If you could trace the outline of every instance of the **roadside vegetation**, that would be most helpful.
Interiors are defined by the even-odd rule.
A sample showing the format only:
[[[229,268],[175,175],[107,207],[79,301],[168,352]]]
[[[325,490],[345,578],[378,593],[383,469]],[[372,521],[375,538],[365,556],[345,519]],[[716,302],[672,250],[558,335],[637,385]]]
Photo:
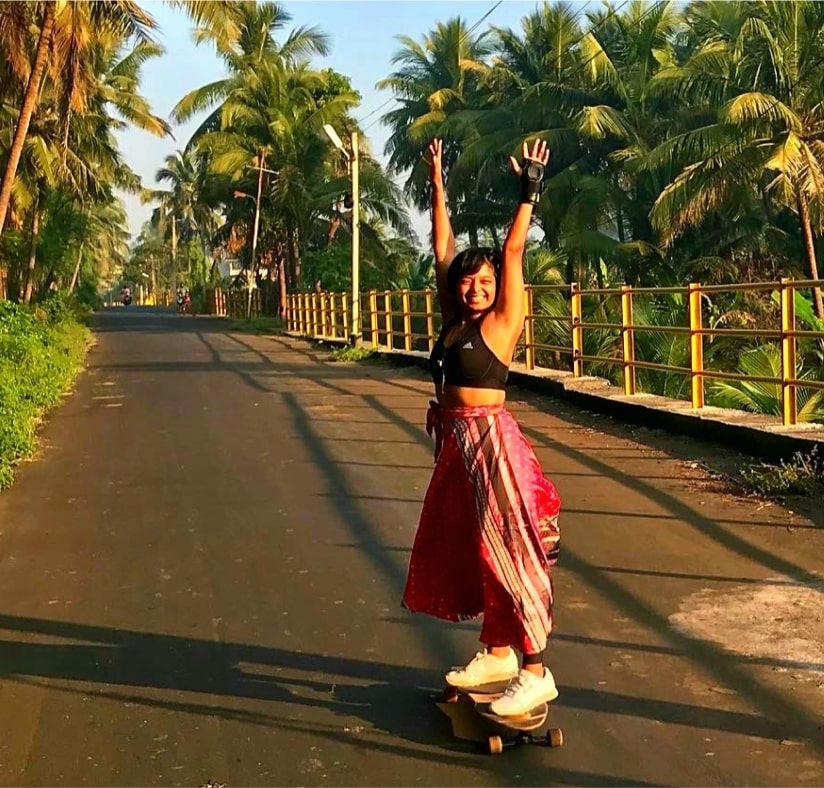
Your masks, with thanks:
[[[284,323],[280,318],[263,316],[250,319],[231,319],[227,321],[227,328],[234,332],[238,332],[262,334],[279,334],[286,331]]]
[[[764,464],[747,467],[741,471],[742,486],[749,492],[772,499],[781,499],[792,496],[815,498],[821,503],[824,499],[824,458],[815,447],[808,453],[797,452],[791,459],[780,462],[778,465]]]
[[[374,360],[380,358],[378,351],[370,347],[360,346],[353,346],[347,345],[333,350],[330,356],[330,360],[343,363],[353,363],[370,360]]]
[[[15,465],[34,451],[36,443],[36,431],[46,411],[58,403],[81,367],[90,338],[89,332],[80,319],[81,315],[62,298],[55,296],[44,300],[34,310],[8,302],[0,302],[0,491],[12,483]]]

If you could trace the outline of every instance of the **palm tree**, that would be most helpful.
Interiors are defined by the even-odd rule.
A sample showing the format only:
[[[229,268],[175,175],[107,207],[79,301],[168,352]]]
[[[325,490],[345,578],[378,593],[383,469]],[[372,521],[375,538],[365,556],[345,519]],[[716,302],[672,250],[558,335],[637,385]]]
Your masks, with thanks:
[[[704,106],[711,114],[710,121],[665,141],[653,153],[645,166],[654,171],[667,172],[676,167],[675,175],[655,202],[651,219],[666,243],[671,243],[688,228],[698,226],[719,210],[733,217],[762,202],[773,212],[795,212],[804,243],[809,277],[819,279],[814,236],[824,230],[824,111],[820,99],[820,86],[824,77],[824,5],[806,0],[785,4],[761,1],[748,3],[731,3],[729,9],[717,4],[708,9],[691,6],[689,13],[697,18],[696,28],[709,34],[697,43],[685,65],[665,68],[656,80],[658,90]],[[824,304],[819,287],[813,290],[817,315],[824,318]],[[714,11],[722,16],[724,24],[712,24]]]
[[[14,3],[0,15],[0,40],[13,43],[23,40],[21,26],[33,22],[39,28],[37,40],[8,158],[0,185],[0,236],[7,217],[13,184],[33,113],[37,105],[42,82],[47,66],[59,90],[59,102],[63,135],[63,150],[67,147],[68,127],[70,112],[82,112],[87,106],[89,75],[87,68],[89,49],[96,39],[96,32],[102,30],[116,33],[126,38],[134,36],[141,40],[148,40],[148,33],[156,27],[154,20],[132,0],[79,0],[69,3],[62,0],[29,3],[30,10],[15,9]],[[20,61],[16,58],[11,70],[20,72]]]
[[[168,155],[164,161],[165,166],[157,171],[155,177],[158,182],[167,183],[172,187],[167,191],[145,191],[145,199],[160,200],[162,208],[166,213],[164,224],[171,229],[173,260],[175,258],[178,237],[185,240],[187,271],[190,267],[188,242],[197,236],[205,256],[212,236],[219,222],[216,210],[208,204],[209,190],[209,164],[207,159],[200,151],[189,150]]]
[[[321,127],[327,123],[344,130],[352,124],[345,113],[358,101],[355,93],[345,85],[331,86],[329,81],[333,74],[313,71],[305,64],[288,64],[274,57],[235,77],[229,94],[220,108],[220,130],[210,132],[197,139],[198,150],[208,151],[213,172],[227,177],[235,189],[254,194],[256,173],[250,166],[262,156],[264,168],[278,172],[274,177],[267,176],[261,207],[262,214],[283,228],[285,235],[282,246],[288,264],[290,288],[298,287],[301,277],[300,267],[301,255],[313,238],[329,239],[329,229],[337,217],[335,207],[348,189],[348,180],[332,163],[332,149]],[[411,233],[400,194],[365,150],[361,162],[362,210],[391,222],[404,233]],[[252,207],[245,205],[232,212],[240,217]]]
[[[213,110],[193,136],[190,145],[202,134],[219,128],[219,107],[243,79],[243,75],[265,61],[279,60],[285,64],[295,64],[307,56],[328,54],[328,39],[319,29],[300,27],[290,32],[282,44],[274,37],[293,17],[275,2],[256,3],[250,0],[229,3],[224,13],[203,19],[195,31],[195,43],[211,42],[224,61],[229,73],[227,77],[192,90],[181,99],[172,110],[171,118],[178,123],[186,122],[198,112],[208,109]]]
[[[782,415],[782,387],[780,383],[774,384],[742,380],[731,381],[716,381],[711,384],[710,391],[713,403],[719,406],[775,415]],[[782,363],[781,350],[778,345],[768,343],[743,351],[738,358],[738,370],[748,377],[782,379]],[[801,387],[797,388],[798,421],[824,421],[824,391]],[[822,368],[806,368],[802,365],[797,375],[798,380],[822,380]]]
[[[485,59],[490,52],[486,34],[475,36],[463,19],[457,17],[435,26],[420,43],[406,36],[397,37],[402,46],[391,60],[400,68],[376,84],[378,88],[392,90],[400,106],[388,112],[383,119],[391,131],[385,150],[389,157],[388,171],[393,174],[409,173],[404,188],[415,206],[422,210],[429,205],[428,171],[422,157],[430,140],[436,136],[445,136],[444,165],[447,170],[454,164],[460,151],[460,139],[442,134],[444,123],[449,117],[469,107],[476,96],[480,78],[486,71]]]
[[[36,106],[38,93],[45,69],[54,30],[57,3],[37,3],[40,19],[38,39],[22,102],[0,188],[0,235],[2,235],[9,207],[13,185],[32,115]],[[4,43],[22,39],[20,28],[29,21],[25,12],[15,7],[19,4],[3,4],[4,11],[0,23],[0,29],[6,30],[3,35]],[[15,62],[14,71],[20,71],[19,62]],[[10,51],[5,46],[3,51]]]

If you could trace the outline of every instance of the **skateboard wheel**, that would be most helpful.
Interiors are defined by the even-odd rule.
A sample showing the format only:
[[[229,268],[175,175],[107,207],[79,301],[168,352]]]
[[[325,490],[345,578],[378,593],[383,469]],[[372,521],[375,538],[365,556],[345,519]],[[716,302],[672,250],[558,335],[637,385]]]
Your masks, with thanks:
[[[490,754],[498,754],[502,753],[503,749],[503,742],[500,736],[489,736],[488,742],[489,750]]]
[[[563,731],[559,728],[551,728],[547,731],[546,738],[548,746],[553,747],[561,747],[563,744]]]
[[[459,692],[457,688],[450,686],[444,687],[443,696],[444,702],[451,703],[457,702],[459,696]]]

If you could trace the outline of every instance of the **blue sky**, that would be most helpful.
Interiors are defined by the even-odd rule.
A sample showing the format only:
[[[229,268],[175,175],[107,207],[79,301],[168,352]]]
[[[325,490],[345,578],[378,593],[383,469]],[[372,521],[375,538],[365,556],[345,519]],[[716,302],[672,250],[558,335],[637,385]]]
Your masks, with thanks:
[[[495,0],[453,0],[438,2],[431,0],[300,0],[280,3],[292,17],[286,29],[305,25],[318,26],[330,37],[331,49],[329,56],[315,60],[318,67],[330,67],[348,76],[362,97],[362,104],[353,113],[356,118],[365,120],[363,127],[376,156],[382,161],[387,131],[378,118],[392,107],[391,103],[376,112],[391,96],[389,92],[376,90],[374,85],[393,71],[391,59],[401,46],[395,36],[404,35],[419,41],[437,22],[460,16],[472,25],[489,13],[477,30],[484,30],[490,25],[520,29],[521,18],[535,9],[537,1],[507,0],[498,4]],[[195,46],[191,36],[192,25],[183,13],[159,2],[146,2],[144,6],[152,13],[160,26],[159,41],[166,49],[166,54],[146,65],[143,72],[142,89],[156,114],[166,118],[179,98],[192,89],[223,77],[223,65],[209,45]],[[201,117],[174,129],[175,139],[159,139],[144,132],[129,130],[119,135],[124,158],[149,188],[155,188],[154,173],[162,166],[164,157],[183,147],[200,121]],[[132,233],[136,234],[151,214],[152,206],[142,206],[136,196],[124,195]],[[414,226],[424,241],[427,221],[425,217],[415,216]]]

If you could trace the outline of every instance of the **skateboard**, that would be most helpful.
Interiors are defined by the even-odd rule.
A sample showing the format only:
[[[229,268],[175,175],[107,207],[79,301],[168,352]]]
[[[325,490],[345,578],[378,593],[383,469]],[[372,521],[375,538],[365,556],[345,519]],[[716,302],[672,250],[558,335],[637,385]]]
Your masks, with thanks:
[[[470,689],[457,688],[447,685],[444,690],[442,701],[436,704],[450,720],[454,735],[459,739],[486,744],[489,754],[500,754],[506,746],[524,743],[541,743],[551,747],[560,747],[563,743],[563,733],[560,728],[548,726],[549,704],[544,703],[522,715],[501,717],[492,713],[489,708],[491,703],[502,695],[507,683],[503,682]]]

